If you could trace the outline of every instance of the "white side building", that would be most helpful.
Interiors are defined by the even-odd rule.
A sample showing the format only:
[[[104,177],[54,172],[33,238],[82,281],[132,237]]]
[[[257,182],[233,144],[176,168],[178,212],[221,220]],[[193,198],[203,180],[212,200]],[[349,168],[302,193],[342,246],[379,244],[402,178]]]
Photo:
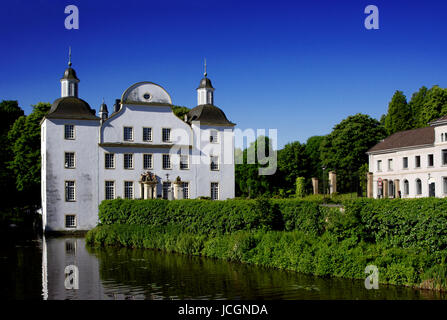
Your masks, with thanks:
[[[214,200],[233,198],[235,193],[233,123],[228,120],[223,111],[214,105],[214,89],[206,74],[197,89],[198,106],[189,111],[184,119],[180,119],[173,113],[171,97],[161,86],[151,82],[140,82],[130,86],[116,102],[110,116],[105,102],[100,107],[99,118],[88,103],[78,98],[78,78],[70,62],[61,81],[61,98],[56,100],[41,125],[42,179],[42,203],[43,225],[45,231],[61,231],[88,230],[96,226],[98,219],[98,206],[102,200],[118,198],[147,199],[156,198],[175,199],[209,197]]]
[[[370,191],[368,196],[376,198],[382,197],[389,198],[401,197],[406,198],[429,197],[447,197],[447,115],[430,123],[428,127],[398,132],[384,139],[368,151],[369,159],[369,172],[368,182]]]

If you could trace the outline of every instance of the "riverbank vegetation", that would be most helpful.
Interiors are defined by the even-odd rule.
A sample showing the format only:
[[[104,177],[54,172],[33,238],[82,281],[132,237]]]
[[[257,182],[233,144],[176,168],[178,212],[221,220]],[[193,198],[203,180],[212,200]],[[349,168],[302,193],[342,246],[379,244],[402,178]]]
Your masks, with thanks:
[[[194,255],[199,255],[296,271],[321,276],[333,276],[357,279],[363,279],[367,276],[364,272],[366,265],[376,265],[379,270],[379,282],[435,289],[447,289],[445,281],[447,250],[447,200],[430,198],[425,199],[357,199],[344,201],[344,208],[322,206],[312,201],[291,199],[275,200],[231,200],[223,201],[189,200],[166,201],[160,200],[118,200],[104,201],[100,206],[100,225],[87,234],[87,243],[93,246],[115,245],[120,246],[156,249]]]

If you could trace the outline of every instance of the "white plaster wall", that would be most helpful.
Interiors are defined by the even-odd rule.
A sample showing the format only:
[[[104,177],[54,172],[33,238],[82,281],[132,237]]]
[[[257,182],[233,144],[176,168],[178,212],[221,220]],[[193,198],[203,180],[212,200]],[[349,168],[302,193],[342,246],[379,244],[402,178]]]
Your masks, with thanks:
[[[42,171],[44,190],[43,212],[44,218],[44,229],[50,231],[60,231],[73,230],[65,228],[65,214],[77,214],[77,230],[88,230],[96,226],[98,218],[97,214],[98,202],[98,148],[97,148],[99,121],[81,120],[45,119],[42,124],[45,140],[42,144],[42,150],[46,150],[44,157],[44,164]],[[76,187],[76,202],[65,202],[65,180],[74,180]],[[64,167],[64,152],[75,152],[76,168],[68,169]],[[75,140],[64,140],[64,124],[75,124]]]

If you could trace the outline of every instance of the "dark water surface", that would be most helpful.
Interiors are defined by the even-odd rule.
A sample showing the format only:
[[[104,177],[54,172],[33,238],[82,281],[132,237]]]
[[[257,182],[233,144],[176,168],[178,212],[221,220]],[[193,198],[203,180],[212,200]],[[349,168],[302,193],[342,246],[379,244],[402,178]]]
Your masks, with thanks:
[[[0,249],[0,271],[3,277],[0,293],[1,299],[437,299],[446,298],[438,293],[401,287],[380,285],[379,290],[366,290],[363,281],[308,276],[296,273],[224,261],[149,250],[117,248],[94,249],[86,248],[84,238],[53,238],[18,240],[7,236]],[[66,279],[65,270],[66,266],[75,266],[78,271],[78,289],[66,289],[75,284]]]

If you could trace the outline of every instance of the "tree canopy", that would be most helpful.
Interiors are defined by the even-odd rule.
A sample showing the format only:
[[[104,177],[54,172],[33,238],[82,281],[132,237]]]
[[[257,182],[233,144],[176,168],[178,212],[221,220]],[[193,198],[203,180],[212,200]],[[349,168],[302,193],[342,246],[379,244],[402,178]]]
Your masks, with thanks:
[[[16,181],[16,189],[28,193],[35,203],[39,203],[40,199],[40,183],[41,157],[40,146],[41,142],[40,133],[40,122],[50,109],[51,105],[48,103],[39,103],[33,106],[33,111],[27,116],[22,116],[17,119],[8,134],[8,139],[12,149],[12,159],[9,163],[9,167],[14,173]]]
[[[406,130],[412,128],[413,124],[413,120],[412,113],[408,104],[407,103],[406,98],[402,91],[396,91],[394,94],[388,107],[388,112],[385,118],[385,128],[388,135],[390,135],[396,132]]]
[[[367,115],[359,113],[348,117],[335,126],[332,132],[324,138],[321,148],[321,154],[322,164],[329,170],[335,170],[337,174],[337,189],[340,192],[347,192],[358,191],[359,182],[359,178],[357,173],[361,166],[369,160],[365,152],[386,136],[385,130],[376,119],[374,119]]]

